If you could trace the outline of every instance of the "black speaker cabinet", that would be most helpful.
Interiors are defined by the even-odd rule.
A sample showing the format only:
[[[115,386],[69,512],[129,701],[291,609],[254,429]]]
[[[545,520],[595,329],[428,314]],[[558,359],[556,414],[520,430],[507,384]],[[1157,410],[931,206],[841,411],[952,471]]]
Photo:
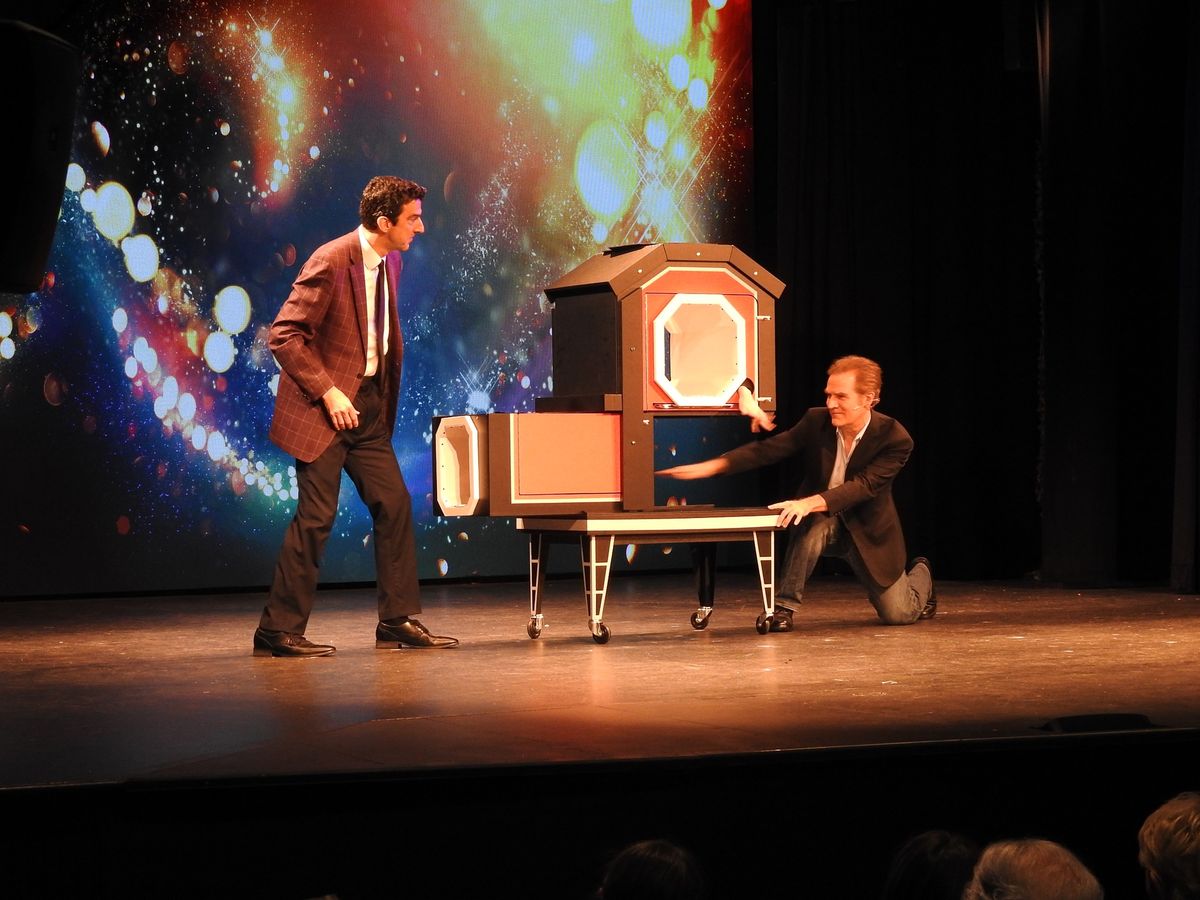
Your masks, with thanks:
[[[10,176],[6,189],[7,207],[0,244],[0,292],[29,293],[40,289],[53,239],[63,194],[70,151],[77,90],[80,84],[81,68],[79,52],[67,42],[24,23],[0,19],[0,81],[5,87],[0,105],[0,118],[5,124],[5,144],[10,156]]]

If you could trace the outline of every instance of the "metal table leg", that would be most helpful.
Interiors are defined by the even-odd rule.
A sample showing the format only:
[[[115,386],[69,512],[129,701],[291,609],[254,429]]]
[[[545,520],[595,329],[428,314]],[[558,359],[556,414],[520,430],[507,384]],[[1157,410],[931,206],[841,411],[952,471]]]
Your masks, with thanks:
[[[602,622],[604,605],[611,568],[612,554],[615,541],[615,535],[589,535],[580,537],[580,544],[585,592],[589,616],[589,628],[595,641],[601,644],[607,643],[610,636],[609,630]]]
[[[545,581],[545,574],[550,542],[542,532],[530,532],[529,562],[530,610],[530,619],[527,630],[529,637],[535,639],[540,636],[543,626],[543,616],[541,610],[541,599]]]
[[[753,532],[764,611],[756,622],[756,628],[761,635],[767,633],[773,620],[774,608],[774,530]]]
[[[690,621],[693,628],[701,631],[708,626],[713,607],[715,592],[716,545],[712,543],[691,543],[690,548],[695,570],[698,608],[692,615]]]

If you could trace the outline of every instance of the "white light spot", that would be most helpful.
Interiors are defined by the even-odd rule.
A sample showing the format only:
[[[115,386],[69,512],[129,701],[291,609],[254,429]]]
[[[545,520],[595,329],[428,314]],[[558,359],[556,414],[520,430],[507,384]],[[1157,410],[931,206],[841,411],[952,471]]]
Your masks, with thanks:
[[[68,165],[66,181],[66,187],[73,192],[77,193],[85,187],[86,183],[86,176],[84,170],[77,163],[72,163]]]
[[[634,25],[638,33],[649,42],[661,47],[667,47],[677,44],[687,35],[690,26],[691,12],[691,0],[632,0],[632,14]]]
[[[97,189],[95,197],[95,207],[92,213],[96,228],[102,235],[116,242],[128,234],[134,225],[135,211],[133,200],[124,186],[116,182],[107,182]]]
[[[186,392],[179,395],[177,404],[180,417],[183,422],[190,422],[194,417],[196,410],[196,402],[194,396],[190,393]]]
[[[236,334],[244,330],[250,321],[251,311],[251,305],[249,295],[241,286],[231,285],[220,290],[215,297],[214,306],[214,317],[218,325],[229,334]]]
[[[179,400],[179,392],[177,379],[173,376],[169,376],[163,380],[162,389],[162,397],[167,403],[169,408],[173,408]]]
[[[227,448],[224,436],[218,431],[214,430],[208,436],[206,445],[208,456],[214,461],[218,461],[224,457]]]
[[[591,35],[585,32],[581,32],[575,36],[572,42],[571,49],[571,56],[578,63],[585,66],[591,63],[596,54],[596,46],[595,41]]]
[[[151,237],[147,235],[136,235],[125,239],[121,243],[121,248],[124,255],[127,270],[135,282],[144,283],[152,280],[159,270],[159,254],[157,246]]]
[[[488,412],[490,405],[490,399],[487,393],[481,390],[474,390],[469,393],[467,400],[467,410],[471,413],[479,413]]]
[[[670,59],[667,70],[668,81],[675,90],[683,90],[687,85],[690,79],[690,68],[687,60],[684,56],[677,54]]]
[[[93,121],[91,125],[91,130],[94,141],[102,156],[107,156],[111,146],[111,141],[108,131],[104,125],[97,121]]]
[[[644,134],[648,143],[656,149],[660,149],[665,145],[668,135],[668,125],[665,116],[660,111],[654,111],[648,115],[644,124]]]
[[[205,341],[203,352],[203,356],[207,364],[214,372],[221,373],[226,371],[232,366],[236,351],[230,335],[223,331],[218,331],[210,334]]]

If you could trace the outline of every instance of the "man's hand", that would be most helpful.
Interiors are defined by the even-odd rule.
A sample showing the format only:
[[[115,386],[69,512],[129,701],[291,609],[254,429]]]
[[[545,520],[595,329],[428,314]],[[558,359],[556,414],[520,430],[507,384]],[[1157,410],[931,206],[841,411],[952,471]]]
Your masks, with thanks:
[[[322,398],[334,429],[338,431],[355,428],[359,425],[358,411],[347,396],[340,389],[335,386],[325,393]]]
[[[739,412],[751,419],[751,430],[755,433],[764,431],[768,432],[775,429],[775,414],[764,412],[748,387],[744,385],[737,391]]]
[[[710,477],[724,473],[729,467],[728,461],[722,457],[719,457],[697,463],[677,466],[654,472],[658,475],[683,480],[692,480]]]
[[[809,497],[770,504],[768,508],[781,510],[777,523],[777,527],[785,527],[793,523],[799,523],[804,517],[813,512],[825,511],[827,507],[824,499],[819,495],[814,495]]]

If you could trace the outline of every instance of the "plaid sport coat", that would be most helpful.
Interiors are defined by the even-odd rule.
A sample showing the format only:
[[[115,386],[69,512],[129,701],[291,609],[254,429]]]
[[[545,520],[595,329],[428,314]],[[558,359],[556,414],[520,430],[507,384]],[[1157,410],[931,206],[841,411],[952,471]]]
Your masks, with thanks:
[[[336,434],[321,398],[334,385],[352,399],[356,396],[366,365],[367,325],[365,274],[357,229],[318,248],[306,262],[271,327],[268,344],[281,370],[269,437],[279,447],[303,462],[311,462],[328,447]],[[398,251],[385,256],[391,301],[389,305],[390,333],[385,375],[385,414],[389,430],[395,426],[403,350],[396,302],[402,261]]]

